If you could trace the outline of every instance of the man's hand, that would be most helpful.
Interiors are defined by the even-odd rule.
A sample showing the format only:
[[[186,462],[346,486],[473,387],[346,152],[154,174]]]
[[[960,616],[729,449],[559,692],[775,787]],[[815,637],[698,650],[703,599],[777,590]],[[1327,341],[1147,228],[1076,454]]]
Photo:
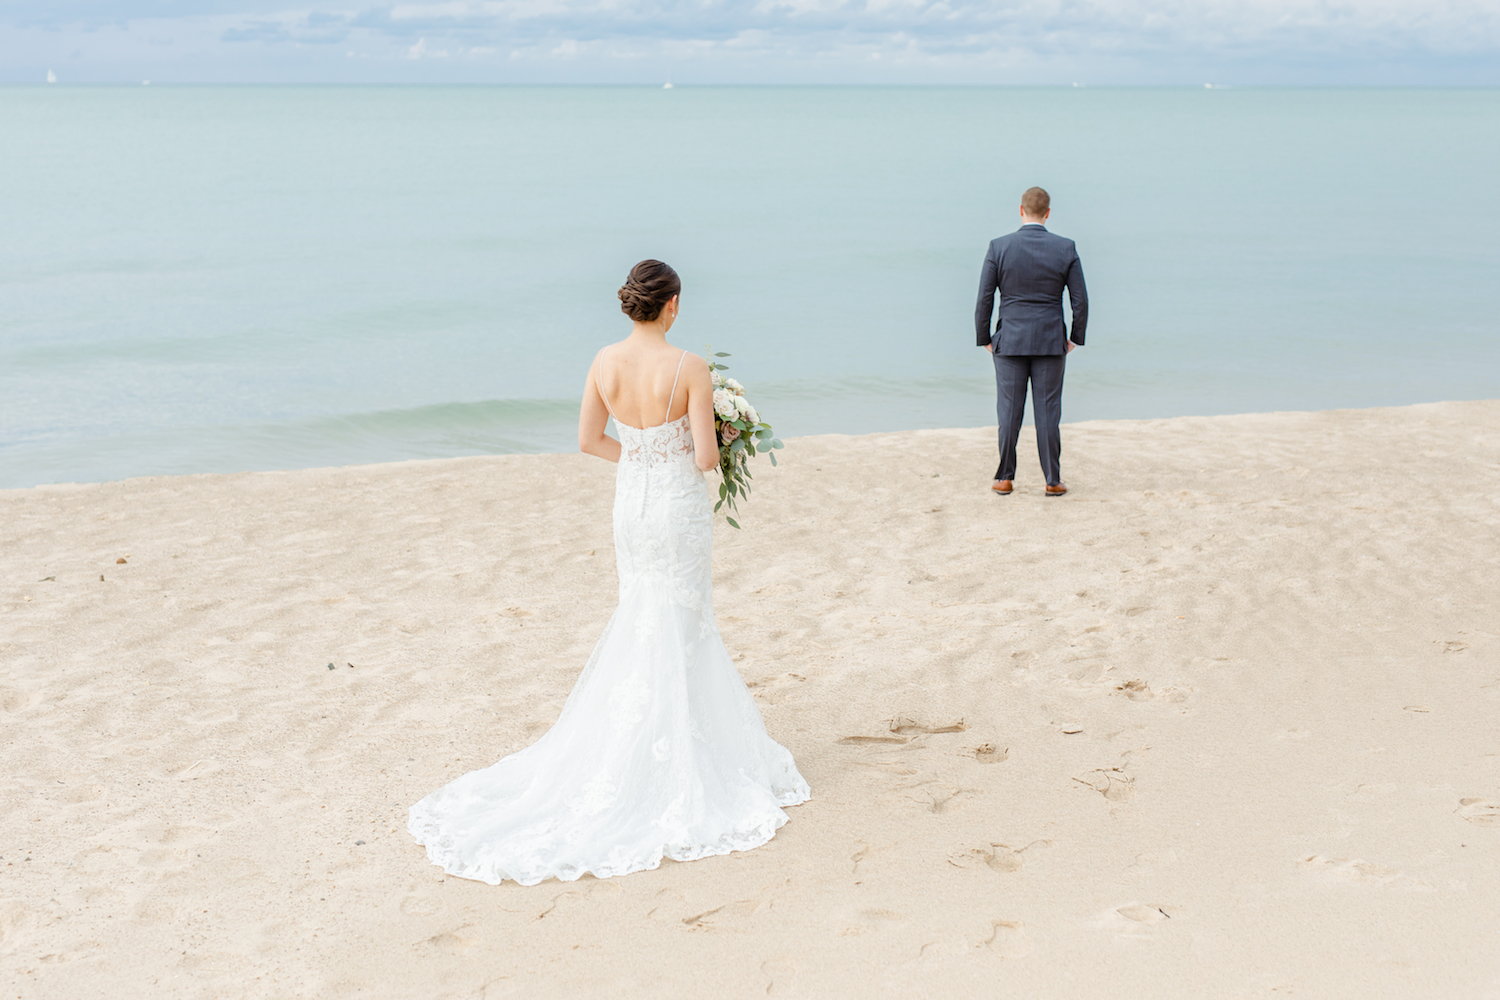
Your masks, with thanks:
[[[983,346],[986,351],[992,354],[994,353],[994,346],[993,341],[984,345]]]
[[[1072,352],[1078,345],[1070,340],[1066,340],[1066,346],[1065,355]]]

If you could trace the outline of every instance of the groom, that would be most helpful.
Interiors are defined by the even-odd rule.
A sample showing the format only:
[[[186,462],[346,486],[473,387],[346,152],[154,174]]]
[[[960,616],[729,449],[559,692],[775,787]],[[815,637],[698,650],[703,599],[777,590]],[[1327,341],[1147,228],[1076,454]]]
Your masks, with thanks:
[[[1050,214],[1050,196],[1041,187],[1032,187],[1023,194],[1020,207],[1021,229],[991,241],[983,266],[975,317],[978,345],[992,353],[996,373],[1000,461],[991,489],[1002,496],[1012,493],[1018,442],[1029,380],[1039,456],[1046,481],[1046,496],[1061,496],[1068,491],[1060,476],[1060,438],[1061,398],[1066,354],[1084,343],[1087,318],[1087,296],[1081,265],[1073,241],[1050,233],[1044,226]],[[1073,316],[1071,340],[1064,322],[1062,291],[1067,288]],[[996,290],[1000,294],[999,317],[992,337],[989,327]]]

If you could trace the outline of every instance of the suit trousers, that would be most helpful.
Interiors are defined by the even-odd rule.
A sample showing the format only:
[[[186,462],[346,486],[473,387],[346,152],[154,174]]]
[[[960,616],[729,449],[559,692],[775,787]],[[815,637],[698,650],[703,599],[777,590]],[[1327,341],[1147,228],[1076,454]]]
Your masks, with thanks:
[[[1023,420],[1028,381],[1031,389],[1038,454],[1047,485],[1060,485],[1060,438],[1061,402],[1066,355],[1009,356],[996,353],[993,357],[996,372],[1000,462],[995,478],[1001,480],[1013,480],[1017,465],[1016,448]]]

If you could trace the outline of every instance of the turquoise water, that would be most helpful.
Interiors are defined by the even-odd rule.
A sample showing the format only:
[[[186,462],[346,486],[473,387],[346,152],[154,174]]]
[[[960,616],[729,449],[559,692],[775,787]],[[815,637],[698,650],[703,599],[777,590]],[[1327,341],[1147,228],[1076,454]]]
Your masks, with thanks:
[[[687,285],[675,342],[733,352],[732,368],[782,435],[993,423],[992,370],[972,339],[973,292],[987,240],[1012,228],[1019,191],[1038,182],[1054,194],[1053,230],[1077,239],[1092,295],[1089,345],[1069,361],[1064,420],[1380,405],[1500,396],[1500,191],[1500,90],[1286,90],[827,88],[8,88],[0,96],[0,487],[174,473],[299,467],[574,447],[576,402],[591,354],[628,330],[613,294],[631,263],[648,255],[672,261]]]

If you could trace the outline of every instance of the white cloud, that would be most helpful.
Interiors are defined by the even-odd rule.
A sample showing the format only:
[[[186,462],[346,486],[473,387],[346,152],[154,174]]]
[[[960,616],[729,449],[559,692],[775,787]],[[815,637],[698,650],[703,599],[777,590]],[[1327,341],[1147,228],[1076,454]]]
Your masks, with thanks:
[[[406,58],[410,60],[418,60],[426,58],[447,58],[449,54],[446,49],[429,49],[424,38],[420,38],[406,50]]]

